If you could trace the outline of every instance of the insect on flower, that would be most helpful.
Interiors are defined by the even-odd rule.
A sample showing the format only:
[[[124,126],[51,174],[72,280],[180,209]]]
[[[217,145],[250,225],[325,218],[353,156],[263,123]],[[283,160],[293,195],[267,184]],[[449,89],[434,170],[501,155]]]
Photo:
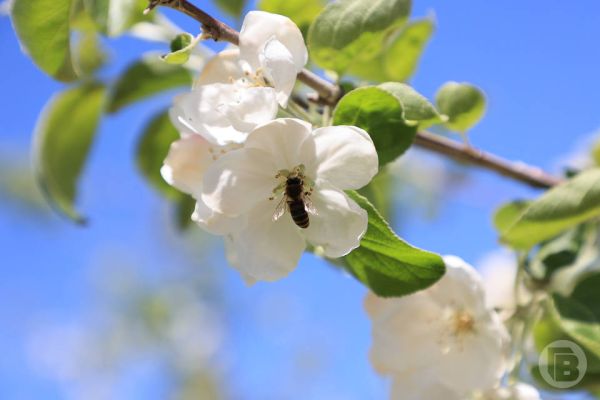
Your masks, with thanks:
[[[294,168],[291,173],[287,170],[280,170],[275,177],[279,180],[283,178],[283,182],[273,190],[274,194],[284,190],[283,195],[272,217],[273,221],[278,220],[285,212],[287,208],[295,224],[299,227],[305,229],[309,227],[309,212],[317,216],[317,212],[312,203],[309,196],[313,193],[314,184],[310,179],[304,176],[305,166],[302,164]],[[272,200],[276,197],[269,197]]]

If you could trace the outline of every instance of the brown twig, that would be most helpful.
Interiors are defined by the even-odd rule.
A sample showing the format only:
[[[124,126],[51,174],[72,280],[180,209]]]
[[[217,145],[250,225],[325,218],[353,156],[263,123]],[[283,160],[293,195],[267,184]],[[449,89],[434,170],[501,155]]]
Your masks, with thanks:
[[[457,142],[428,132],[418,132],[415,139],[415,145],[437,153],[442,154],[460,162],[464,162],[494,171],[502,175],[530,185],[537,188],[549,188],[560,183],[561,180],[545,172],[539,168],[520,163],[511,162],[494,155]],[[222,40],[239,45],[239,34],[236,30],[207,14],[186,0],[150,0],[147,12],[158,6],[165,6],[182,12],[200,22],[205,33],[216,41]],[[299,80],[316,91],[319,95],[319,101],[334,106],[341,96],[341,89],[335,85],[308,70],[304,69],[298,76]]]

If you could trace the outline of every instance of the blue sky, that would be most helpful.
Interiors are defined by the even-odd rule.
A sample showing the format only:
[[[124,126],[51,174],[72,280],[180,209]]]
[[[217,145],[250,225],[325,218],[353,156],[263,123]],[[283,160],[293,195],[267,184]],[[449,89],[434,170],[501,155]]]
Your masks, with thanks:
[[[225,370],[227,385],[234,397],[246,399],[312,398],[345,399],[383,398],[386,384],[374,374],[368,363],[369,325],[361,305],[365,291],[359,284],[307,254],[296,272],[281,282],[246,287],[235,272],[226,267],[218,246],[206,260],[187,250],[199,238],[184,240],[170,230],[168,220],[169,206],[137,175],[133,158],[136,140],[145,120],[169,104],[168,95],[135,106],[104,120],[82,181],[79,206],[92,220],[84,230],[56,217],[31,217],[6,202],[0,203],[0,247],[2,251],[0,293],[0,399],[65,398],[60,386],[37,372],[28,354],[29,338],[41,322],[82,321],[106,300],[94,293],[95,283],[104,270],[119,268],[115,264],[134,265],[145,279],[155,283],[181,269],[215,272],[219,296],[216,302],[227,330],[224,355],[217,365]],[[600,53],[598,49],[600,3],[589,0],[563,4],[541,1],[416,1],[413,16],[423,16],[434,10],[439,26],[412,82],[419,91],[431,98],[441,84],[449,80],[473,82],[487,91],[489,109],[483,121],[471,131],[473,144],[511,159],[522,160],[556,171],[556,160],[574,147],[575,143],[600,128]],[[441,198],[435,220],[418,209],[400,212],[394,223],[405,239],[420,247],[445,254],[454,253],[473,263],[498,246],[490,218],[493,209],[506,200],[534,195],[538,192],[485,171],[465,169],[470,179]],[[36,117],[49,96],[63,86],[40,73],[20,51],[8,19],[0,18],[0,120],[0,158],[27,158]],[[103,74],[111,78],[142,53],[158,47],[125,37],[110,43],[114,62]],[[118,398],[161,398],[141,389],[153,383],[156,372],[140,372],[137,385],[122,383]],[[194,22],[169,14],[188,30],[196,29]]]

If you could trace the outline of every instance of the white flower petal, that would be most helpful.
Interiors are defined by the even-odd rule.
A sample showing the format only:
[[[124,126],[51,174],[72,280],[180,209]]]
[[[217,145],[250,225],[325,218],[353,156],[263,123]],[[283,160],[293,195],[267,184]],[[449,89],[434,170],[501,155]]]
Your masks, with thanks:
[[[318,168],[317,179],[324,179],[338,188],[343,190],[358,189],[368,184],[378,171],[378,156],[372,141],[368,133],[361,129],[353,126],[332,126],[320,128],[314,131],[314,138],[316,147]]]
[[[239,48],[230,48],[222,51],[208,61],[200,74],[194,84],[194,88],[204,85],[215,83],[230,83],[235,80],[241,79],[244,75],[239,63]]]
[[[271,120],[277,114],[277,104],[274,89],[265,87],[247,88],[240,84],[227,84],[217,83],[197,87],[191,92],[176,97],[173,106],[170,110],[170,117],[175,126],[183,133],[193,133],[201,135],[210,142],[220,145],[225,145],[231,143],[241,143],[246,139],[247,135],[256,125]]]
[[[437,381],[435,376],[426,370],[417,370],[393,376],[390,398],[392,400],[466,400],[465,393],[458,392],[448,387]]]
[[[161,174],[166,182],[183,192],[194,195],[199,194],[203,176],[207,168],[213,161],[210,151],[210,144],[200,136],[196,135],[190,135],[176,141],[171,144],[168,154],[161,169]]]
[[[308,59],[308,54],[301,31],[290,19],[284,16],[260,11],[252,11],[247,13],[240,31],[239,43],[240,53],[240,58],[245,61],[255,70],[262,68],[259,55],[263,52],[266,43],[274,37],[286,47],[292,56],[297,73],[301,71]]]
[[[277,113],[278,109],[275,91],[269,87],[240,87],[237,92],[237,96],[234,103],[225,104],[217,108],[228,117],[230,122],[235,129],[242,132],[248,133],[261,124],[269,121],[273,119]]]
[[[277,186],[279,181],[275,177],[276,169],[270,154],[260,150],[243,148],[239,150],[232,151],[224,155],[212,164],[205,173],[204,178],[201,197],[208,207],[217,212],[231,216],[241,215],[249,211],[260,202],[268,202],[268,198],[272,195],[272,190]]]
[[[266,78],[273,86],[276,92],[278,102],[282,108],[287,107],[288,100],[294,88],[298,71],[295,66],[292,54],[289,51],[281,42],[273,38],[266,43],[263,51],[260,55],[261,63],[263,66],[263,71]]]
[[[294,270],[305,248],[305,243],[297,228],[290,218],[281,218],[273,223],[271,218],[275,207],[275,203],[266,201],[253,209],[249,214],[247,228],[231,235],[230,248],[230,260],[235,268],[241,272],[245,280],[274,281],[284,277]]]
[[[285,169],[292,169],[300,164],[304,164],[306,168],[306,174],[310,177],[314,177],[315,171],[315,146],[311,131],[311,125],[304,121],[298,119],[288,118],[280,118],[264,124],[255,129],[248,137],[245,143],[245,148],[251,148],[263,151],[271,156],[275,165],[275,174],[278,170]]]
[[[201,199],[197,200],[195,209],[192,215],[192,220],[209,233],[216,235],[225,235],[239,231],[245,228],[247,224],[246,215],[231,217],[210,209]]]
[[[322,246],[325,256],[335,258],[344,256],[360,245],[360,241],[366,232],[368,221],[367,212],[360,207],[343,192],[333,189],[321,189],[314,191],[310,198],[318,214],[309,216],[311,224],[303,232],[308,241],[314,245]]]

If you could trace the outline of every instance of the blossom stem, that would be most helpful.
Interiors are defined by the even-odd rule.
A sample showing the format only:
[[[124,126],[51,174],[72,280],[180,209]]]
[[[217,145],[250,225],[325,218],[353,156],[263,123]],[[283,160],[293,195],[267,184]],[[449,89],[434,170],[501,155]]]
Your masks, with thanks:
[[[512,162],[491,154],[421,130],[416,134],[415,145],[451,158],[455,160],[484,168],[529,185],[533,187],[545,189],[561,183],[560,179],[538,168],[521,163]],[[215,41],[222,40],[239,45],[239,32],[201,10],[187,0],[149,0],[147,12],[160,5],[180,11],[200,22],[204,31]],[[320,95],[316,101],[333,107],[343,95],[340,87],[322,78],[309,70],[305,69],[298,74],[299,80],[316,91]]]

